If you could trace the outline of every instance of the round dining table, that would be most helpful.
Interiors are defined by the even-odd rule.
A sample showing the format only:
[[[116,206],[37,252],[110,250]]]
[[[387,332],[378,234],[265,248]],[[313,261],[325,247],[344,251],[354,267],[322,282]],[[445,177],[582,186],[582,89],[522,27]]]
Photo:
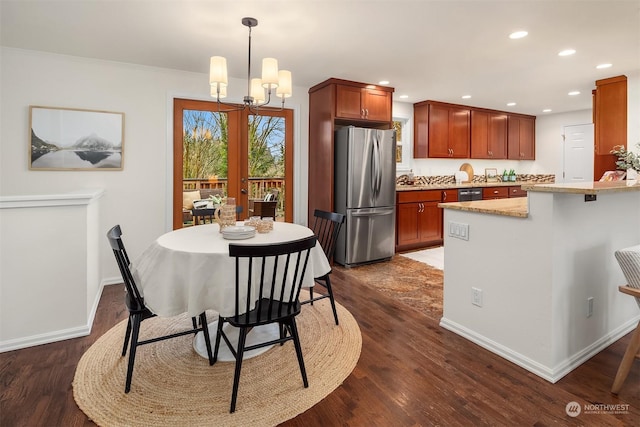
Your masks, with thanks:
[[[256,233],[254,237],[242,240],[226,240],[220,232],[218,224],[199,225],[175,230],[158,237],[132,264],[131,269],[133,276],[145,299],[146,304],[156,315],[168,317],[187,312],[190,316],[196,316],[209,308],[224,316],[234,315],[235,275],[235,259],[229,256],[229,244],[248,245],[269,245],[294,241],[313,235],[313,231],[305,226],[291,223],[275,222],[273,230],[268,233]],[[313,278],[326,274],[332,269],[320,245],[316,244],[312,251],[302,287],[314,286]]]
[[[272,231],[265,233],[257,233],[252,237],[241,240],[225,240],[218,224],[198,225],[175,230],[158,237],[131,265],[132,275],[150,310],[157,315],[168,317],[186,313],[190,316],[196,316],[206,310],[213,310],[223,316],[235,315],[235,258],[229,256],[229,244],[248,245],[269,245],[294,241],[313,235],[313,231],[307,227],[293,223],[275,222]],[[331,268],[320,243],[312,248],[302,287],[310,287],[314,285],[314,277],[320,277],[330,272]],[[197,337],[194,343],[197,352],[206,358],[202,337]],[[209,328],[215,337],[217,320]],[[277,324],[274,331],[262,331],[268,335],[277,333]],[[252,332],[255,340],[262,332]],[[219,359],[225,360],[224,354]]]

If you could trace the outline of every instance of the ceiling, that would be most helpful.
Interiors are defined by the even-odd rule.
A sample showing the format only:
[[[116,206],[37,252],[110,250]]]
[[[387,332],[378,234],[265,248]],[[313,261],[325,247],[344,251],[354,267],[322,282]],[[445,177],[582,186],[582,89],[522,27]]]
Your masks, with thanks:
[[[555,0],[518,1],[340,0],[249,1],[235,0],[184,1],[140,0],[134,1],[0,0],[0,43],[5,46],[203,73],[208,73],[209,56],[216,55],[227,56],[230,77],[246,79],[248,30],[240,23],[243,16],[257,17],[259,25],[252,30],[252,59],[256,75],[262,57],[276,57],[281,68],[292,70],[295,87],[306,89],[330,77],[372,83],[387,79],[395,89],[394,100],[412,103],[428,99],[538,115],[547,107],[554,113],[591,108],[591,93],[595,80],[624,74],[628,76],[640,75],[640,0],[571,1]],[[528,31],[529,36],[518,40],[509,39],[510,32],[522,29]],[[557,52],[572,47],[578,53],[567,57],[559,57]],[[612,63],[612,68],[601,70],[594,68],[600,63]],[[461,100],[463,94],[471,94],[471,99]],[[517,102],[516,106],[508,107],[506,102]],[[581,95],[568,96],[576,89]]]

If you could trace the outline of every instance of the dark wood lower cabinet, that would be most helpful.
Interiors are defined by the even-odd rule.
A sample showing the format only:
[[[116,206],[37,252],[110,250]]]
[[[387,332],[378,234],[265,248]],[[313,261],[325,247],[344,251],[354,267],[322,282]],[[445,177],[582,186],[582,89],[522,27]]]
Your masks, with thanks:
[[[527,191],[522,189],[521,186],[510,186],[509,188],[508,186],[509,192],[509,198],[518,197],[526,197],[527,195]]]
[[[487,187],[483,189],[483,200],[499,199],[504,198],[509,198],[509,187]]]
[[[431,191],[415,191],[399,193],[397,198],[396,223],[396,251],[408,250],[442,244],[443,239],[442,230],[443,213],[441,208],[438,208],[438,204],[442,201],[443,192],[439,190],[433,190]]]

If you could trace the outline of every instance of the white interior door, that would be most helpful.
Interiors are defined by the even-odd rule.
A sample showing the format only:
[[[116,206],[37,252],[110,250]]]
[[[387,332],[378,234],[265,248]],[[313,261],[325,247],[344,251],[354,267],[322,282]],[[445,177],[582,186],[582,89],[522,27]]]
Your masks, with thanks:
[[[563,147],[563,182],[569,183],[574,182],[593,182],[594,148],[594,135],[593,124],[578,125],[564,126],[563,131],[564,144]]]

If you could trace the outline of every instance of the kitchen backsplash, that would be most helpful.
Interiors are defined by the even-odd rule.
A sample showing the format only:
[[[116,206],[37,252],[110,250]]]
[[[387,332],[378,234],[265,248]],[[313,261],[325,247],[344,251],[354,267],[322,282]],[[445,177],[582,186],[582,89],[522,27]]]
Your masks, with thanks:
[[[455,183],[455,179],[453,175],[435,176],[413,176],[413,183],[410,182],[409,177],[407,174],[396,177],[396,185],[422,185],[445,184],[451,184]],[[515,181],[522,182],[551,183],[555,181],[555,174],[518,174]],[[472,183],[486,183],[486,175],[474,175]],[[502,177],[498,176],[499,183],[502,181]]]

